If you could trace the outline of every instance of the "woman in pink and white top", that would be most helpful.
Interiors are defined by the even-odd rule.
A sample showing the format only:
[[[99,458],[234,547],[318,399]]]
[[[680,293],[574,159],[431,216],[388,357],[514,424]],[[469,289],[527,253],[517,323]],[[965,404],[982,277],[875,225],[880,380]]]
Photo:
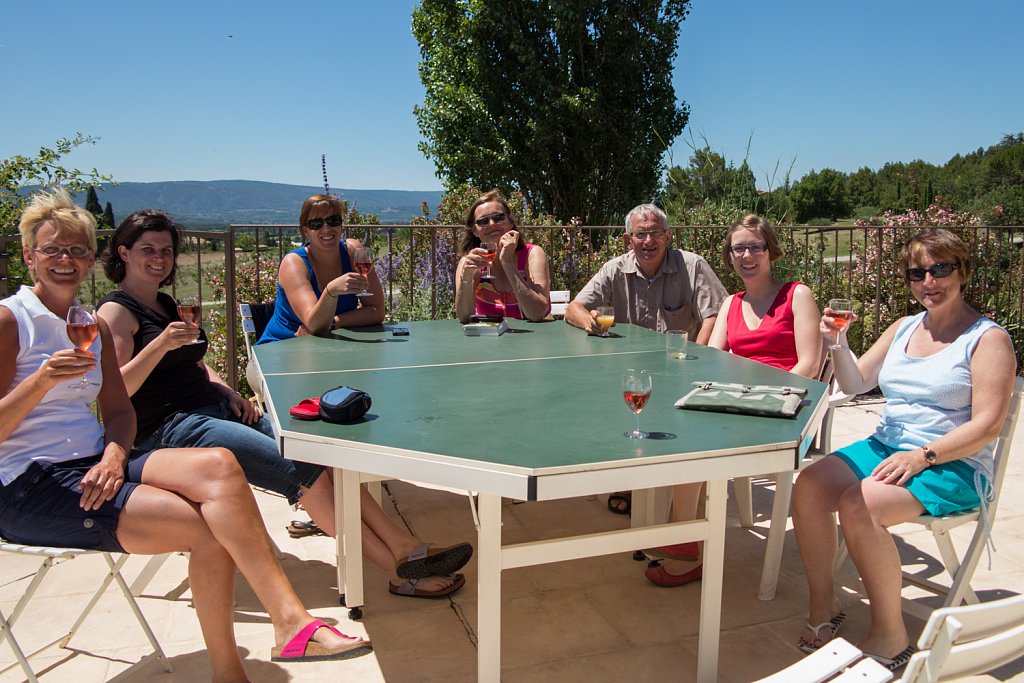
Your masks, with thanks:
[[[547,256],[541,247],[525,243],[504,196],[495,189],[478,198],[467,211],[464,230],[459,243],[460,260],[456,272],[455,300],[457,317],[463,323],[469,322],[472,315],[493,315],[538,321],[547,317],[550,311],[550,274]],[[484,243],[494,248],[493,262],[489,265],[490,278],[481,278],[481,271],[488,267],[488,251],[480,246]]]

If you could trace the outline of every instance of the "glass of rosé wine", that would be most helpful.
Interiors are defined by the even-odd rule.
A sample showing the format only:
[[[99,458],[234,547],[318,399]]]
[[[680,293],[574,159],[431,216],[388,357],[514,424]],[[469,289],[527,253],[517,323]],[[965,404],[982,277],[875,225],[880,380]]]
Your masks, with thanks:
[[[355,271],[367,278],[373,269],[373,258],[372,253],[369,248],[363,247],[355,249],[353,256],[353,266]],[[368,289],[356,294],[357,297],[361,297],[372,296]]]
[[[91,355],[89,348],[98,335],[98,325],[96,320],[94,306],[86,304],[77,304],[70,307],[66,318],[67,326],[67,333],[70,340],[75,347]],[[78,382],[68,386],[80,391],[91,383],[83,376]]]
[[[496,246],[492,244],[481,242],[479,248],[485,251],[484,257],[487,259],[487,265],[481,270],[480,277],[481,281],[490,281],[493,279],[490,273],[490,269],[493,264],[494,259],[496,255]]]
[[[201,314],[202,308],[200,299],[196,296],[184,296],[177,299],[177,311],[181,321],[198,329],[201,318]],[[193,344],[198,344],[203,342],[198,338],[188,343]]]
[[[649,434],[640,430],[639,425],[639,415],[649,400],[652,389],[652,376],[645,370],[626,369],[623,375],[622,382],[623,397],[628,407],[635,415],[636,422],[633,430],[624,433],[625,436],[631,439],[647,438]]]
[[[852,319],[853,313],[852,301],[845,299],[832,299],[829,303],[829,307],[833,321],[833,325],[838,329],[834,343],[829,344],[829,348],[833,350],[837,350],[842,348],[839,339],[841,332],[845,329]]]

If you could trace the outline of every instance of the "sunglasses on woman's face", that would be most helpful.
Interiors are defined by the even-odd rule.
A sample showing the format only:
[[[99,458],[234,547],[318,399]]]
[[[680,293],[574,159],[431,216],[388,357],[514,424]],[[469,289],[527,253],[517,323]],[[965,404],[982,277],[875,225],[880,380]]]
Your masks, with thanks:
[[[331,227],[340,227],[343,223],[343,218],[339,215],[335,214],[324,218],[314,218],[307,221],[306,225],[310,230],[317,231],[322,228],[325,224]]]
[[[499,224],[505,221],[507,215],[503,212],[499,212],[473,220],[477,226],[482,228],[487,226],[491,222]]]
[[[936,279],[946,278],[955,270],[959,268],[961,264],[955,263],[938,263],[928,268],[910,268],[905,271],[905,276],[908,281],[915,282],[919,282],[924,280],[927,273]]]

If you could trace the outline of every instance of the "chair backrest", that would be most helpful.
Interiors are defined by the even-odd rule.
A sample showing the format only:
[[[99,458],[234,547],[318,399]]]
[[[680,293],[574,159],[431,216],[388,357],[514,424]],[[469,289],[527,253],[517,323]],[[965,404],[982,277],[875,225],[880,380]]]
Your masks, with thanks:
[[[998,506],[1002,483],[1006,473],[1010,450],[1021,406],[1021,395],[1024,388],[1024,378],[1016,377],[1010,401],[1008,411],[1001,430],[993,449],[993,479],[992,483],[993,499],[988,506],[988,514],[990,519],[994,519]]]
[[[550,314],[553,316],[564,316],[566,312],[568,304],[570,300],[570,292],[567,290],[550,291],[550,297],[551,309]]]
[[[252,346],[262,335],[274,314],[275,302],[253,304],[245,303],[239,303],[239,311],[242,322],[242,327],[246,346],[247,356],[251,359],[252,351]]]
[[[908,683],[921,683],[982,673],[1019,658],[1024,652],[1024,594],[983,604],[941,608],[934,611],[928,621],[918,642],[919,652],[913,656],[901,681]]]
[[[275,302],[257,304],[240,303],[239,308],[247,356],[247,361],[245,373],[246,379],[260,407],[265,408],[262,389],[262,378],[253,361],[253,352],[252,348],[255,342],[259,340],[274,314]]]
[[[820,352],[820,357],[819,370],[816,378],[823,383],[830,383],[833,378],[833,364],[831,355],[829,352],[829,343],[823,339],[822,346]]]

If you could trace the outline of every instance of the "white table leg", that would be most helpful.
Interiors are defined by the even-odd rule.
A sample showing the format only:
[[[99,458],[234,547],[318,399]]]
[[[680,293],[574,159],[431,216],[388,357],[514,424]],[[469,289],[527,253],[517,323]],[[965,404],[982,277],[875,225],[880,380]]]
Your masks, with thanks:
[[[338,572],[339,593],[344,596],[344,603],[349,609],[360,608],[364,604],[362,566],[362,535],[360,478],[359,472],[334,468],[334,495],[337,537],[336,542],[336,564]]]
[[[339,598],[345,598],[346,574],[344,562],[345,554],[344,548],[345,544],[345,530],[344,499],[342,486],[343,476],[343,470],[339,468],[333,468],[333,480],[334,488],[333,493],[335,517],[336,567]]]
[[[479,508],[480,524],[477,547],[478,567],[478,679],[481,683],[500,682],[501,658],[501,575],[502,569],[501,544],[501,497],[480,492],[479,497]]]
[[[722,586],[723,581],[726,514],[727,480],[707,481],[706,515],[709,522],[708,537],[705,541],[703,553],[703,577],[701,583],[701,595],[697,679],[699,683],[713,683],[717,678],[717,671],[721,614]]]
[[[788,471],[775,474],[776,483],[769,532],[767,539],[758,599],[764,601],[773,600],[775,596],[781,562],[793,485],[794,475]]]

